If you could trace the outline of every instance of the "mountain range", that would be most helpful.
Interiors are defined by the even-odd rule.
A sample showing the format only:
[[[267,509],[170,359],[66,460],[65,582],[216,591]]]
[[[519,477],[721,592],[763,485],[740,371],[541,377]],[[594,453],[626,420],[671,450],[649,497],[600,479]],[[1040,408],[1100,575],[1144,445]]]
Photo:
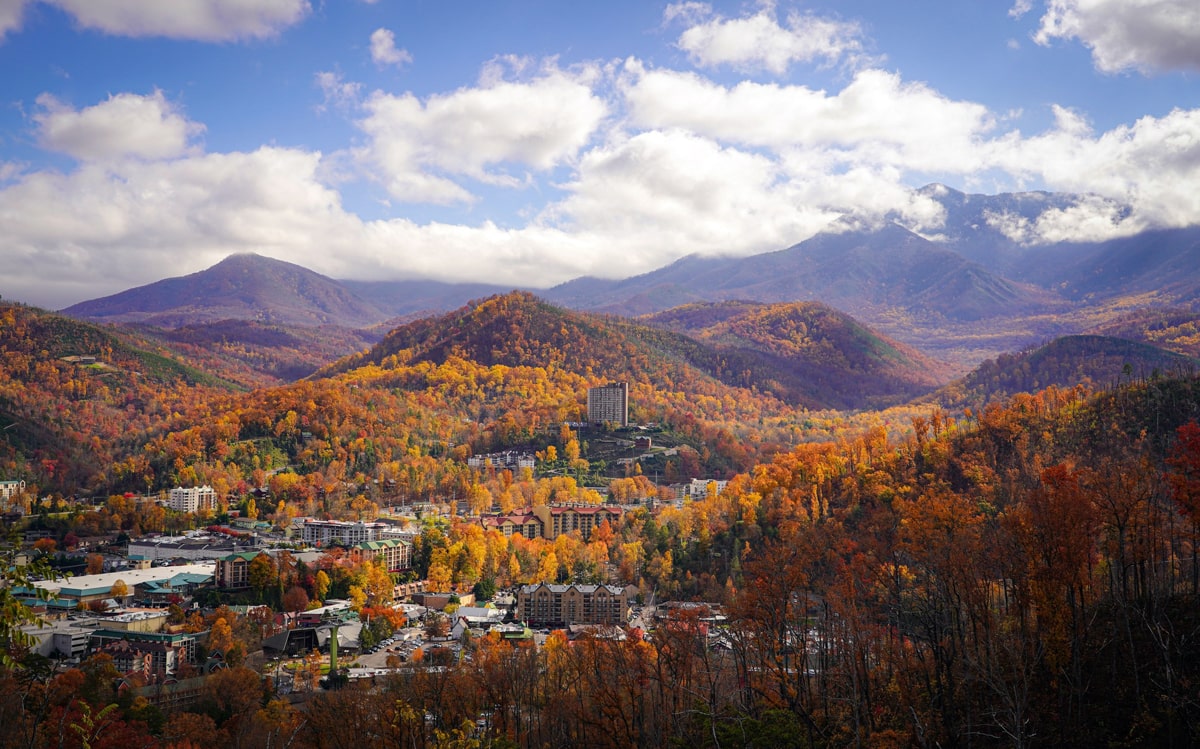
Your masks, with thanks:
[[[733,302],[777,304],[816,302],[852,317],[859,324],[928,358],[949,364],[924,367],[944,381],[990,359],[1041,344],[1063,335],[1098,332],[1140,311],[1170,309],[1187,319],[1200,301],[1200,227],[1151,231],[1111,241],[1026,245],[1009,236],[1012,226],[1036,221],[1045,211],[1068,209],[1078,197],[1040,192],[972,196],[933,184],[919,192],[941,204],[946,218],[937,235],[922,236],[894,222],[872,225],[845,219],[793,247],[746,257],[687,256],[655,271],[624,279],[579,278],[549,289],[530,289],[542,299],[560,307],[632,318],[687,334],[676,315],[655,322],[653,315],[678,307]],[[291,380],[376,341],[397,324],[440,314],[509,289],[492,285],[412,281],[338,281],[284,261],[246,254],[234,255],[204,271],[151,284],[69,307],[65,314],[99,322],[140,324],[148,335],[209,347],[248,337],[259,343],[268,334],[306,341],[289,351],[321,350],[285,366],[276,361],[247,362],[249,379]],[[249,333],[232,331],[231,319],[257,328]]]

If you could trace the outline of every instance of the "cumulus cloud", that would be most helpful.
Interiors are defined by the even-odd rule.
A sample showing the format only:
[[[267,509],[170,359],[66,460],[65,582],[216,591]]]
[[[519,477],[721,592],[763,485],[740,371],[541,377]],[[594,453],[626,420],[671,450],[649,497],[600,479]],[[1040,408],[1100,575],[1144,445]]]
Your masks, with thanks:
[[[0,192],[0,221],[6,228],[6,274],[14,284],[44,286],[42,303],[65,304],[159,278],[198,270],[239,249],[294,257],[299,262],[319,261],[320,245],[328,240],[332,252],[356,221],[341,210],[339,196],[315,179],[320,155],[287,149],[263,148],[251,153],[194,155],[160,162],[127,161],[116,165],[86,164],[70,174],[43,172],[28,174]]]
[[[412,55],[406,50],[395,47],[395,36],[393,32],[387,29],[381,28],[373,32],[370,38],[370,48],[372,60],[379,66],[393,65],[398,66],[412,62]]]
[[[845,88],[835,94],[800,86],[741,82],[729,88],[692,73],[663,70],[647,71],[640,63],[630,63],[623,88],[632,121],[647,128],[680,127],[728,142],[782,149],[794,147],[823,147],[838,161],[895,165],[928,171],[966,172],[979,167],[978,139],[994,127],[994,119],[982,104],[950,100],[920,83],[904,83],[898,75],[878,70],[861,70]]]
[[[187,119],[158,91],[150,95],[118,94],[99,104],[77,111],[49,94],[40,95],[36,101],[40,109],[33,117],[38,126],[39,140],[44,147],[67,154],[81,160],[108,160],[132,157],[147,159],[161,159],[177,156],[188,150],[190,139],[203,131],[204,127]]]
[[[862,52],[861,31],[857,24],[819,17],[808,13],[789,12],[784,26],[778,22],[773,3],[765,3],[757,13],[746,17],[729,19],[714,13],[708,4],[689,2],[669,5],[663,17],[667,22],[682,20],[691,24],[677,39],[677,46],[687,53],[693,64],[702,67],[728,66],[738,70],[764,70],[779,74],[785,73],[792,64],[819,61],[834,63],[848,56],[855,56]]]
[[[270,37],[302,20],[312,10],[308,0],[146,0],[39,0],[44,3],[55,6],[74,18],[81,26],[117,36],[144,37],[156,36],[207,41],[227,41],[240,39]],[[24,7],[37,0],[0,0],[0,40],[8,32],[21,28]]]
[[[1045,45],[1056,39],[1077,39],[1091,49],[1095,66],[1102,71],[1112,73],[1130,69],[1146,72],[1176,70],[1200,70],[1200,5],[1194,0],[1050,0],[1035,38],[1038,43]]]
[[[420,100],[412,94],[396,95],[377,91],[363,104],[368,115],[358,124],[372,141],[360,157],[378,174],[393,197],[408,201],[443,203],[470,201],[470,192],[449,178],[462,175],[489,184],[514,187],[524,184],[524,179],[499,169],[504,165],[524,166],[542,172],[572,158],[585,145],[608,111],[605,102],[589,87],[590,72],[570,73],[550,66],[528,81],[486,79],[478,86]]]

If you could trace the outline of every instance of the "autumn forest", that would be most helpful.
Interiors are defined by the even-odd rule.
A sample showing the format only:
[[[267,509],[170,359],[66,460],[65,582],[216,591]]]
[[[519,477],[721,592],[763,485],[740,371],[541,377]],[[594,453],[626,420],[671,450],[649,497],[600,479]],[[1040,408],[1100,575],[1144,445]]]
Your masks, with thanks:
[[[1200,742],[1200,386],[1190,349],[1110,336],[1075,337],[988,361],[966,374],[815,303],[692,305],[638,319],[566,311],[516,291],[352,339],[355,353],[318,362],[303,334],[256,324],[239,340],[232,325],[203,335],[88,323],[16,304],[0,305],[0,477],[27,481],[26,513],[63,548],[79,538],[182,531],[212,522],[131,499],[180,486],[213,486],[222,508],[285,527],[296,516],[372,521],[399,508],[422,507],[411,574],[436,589],[483,594],[538,581],[629,584],[660,601],[709,603],[726,617],[717,625],[698,608],[621,639],[551,633],[542,647],[481,636],[445,667],[403,669],[370,685],[321,690],[302,704],[282,699],[254,665],[263,629],[215,599],[190,625],[218,633],[231,666],[212,678],[196,707],[170,713],[120,695],[103,661],[56,672],[10,648],[0,678],[1,747],[331,747],[389,746],[604,747],[1189,747]],[[382,612],[392,579],[335,552],[315,567],[288,561],[258,573],[253,593],[276,610],[296,612],[325,598],[355,596],[360,608]],[[610,502],[626,508],[619,522],[549,540],[486,530],[477,516],[552,504]],[[632,430],[583,425],[587,388],[628,381]],[[470,457],[510,449],[536,454],[534,469],[472,468]],[[666,486],[714,479],[704,497],[669,502]],[[633,439],[644,434],[656,449],[634,450]],[[285,363],[311,362],[304,377]]]

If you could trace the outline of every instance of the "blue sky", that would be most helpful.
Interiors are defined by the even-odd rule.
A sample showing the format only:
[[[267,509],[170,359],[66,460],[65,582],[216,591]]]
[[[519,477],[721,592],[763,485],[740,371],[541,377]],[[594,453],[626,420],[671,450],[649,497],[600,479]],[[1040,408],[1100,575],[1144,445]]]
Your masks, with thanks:
[[[1096,239],[1200,222],[1200,5],[1193,0],[1103,0],[750,2],[325,0],[0,0],[0,295],[53,308],[208,267],[233,252],[259,252],[341,278],[429,278],[543,287],[582,275],[626,276],[651,270],[688,253],[743,255],[786,247],[827,228],[839,215],[895,219],[934,239],[943,220],[938,205],[912,190],[935,180],[969,193],[1045,189],[1079,194],[1077,203],[1030,220],[1001,214],[988,219],[1015,239],[1034,245],[1067,239]]]

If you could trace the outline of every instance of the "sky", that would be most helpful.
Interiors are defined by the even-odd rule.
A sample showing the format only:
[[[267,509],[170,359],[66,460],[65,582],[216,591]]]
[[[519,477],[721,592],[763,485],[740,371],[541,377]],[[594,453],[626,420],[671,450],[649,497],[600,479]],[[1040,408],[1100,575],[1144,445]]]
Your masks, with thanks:
[[[616,278],[647,272],[688,254],[745,255],[786,248],[853,216],[860,221],[893,220],[934,239],[945,217],[938,204],[916,188],[935,182],[973,194],[1045,189],[1078,194],[1078,200],[1029,220],[998,214],[988,220],[1024,244],[1099,239],[1200,222],[1200,2],[1189,0],[863,0],[720,2],[604,0],[0,0],[0,296],[53,309],[209,267],[232,253],[256,252],[342,279],[473,281],[537,289],[585,275]]]

